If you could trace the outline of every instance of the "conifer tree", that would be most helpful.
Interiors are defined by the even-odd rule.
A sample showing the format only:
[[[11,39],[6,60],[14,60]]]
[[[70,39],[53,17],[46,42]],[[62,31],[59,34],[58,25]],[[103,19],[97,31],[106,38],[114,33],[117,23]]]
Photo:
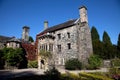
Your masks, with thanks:
[[[118,36],[117,47],[117,57],[120,58],[120,32]]]
[[[103,51],[103,46],[102,48],[103,44],[100,40],[99,35],[97,29],[93,26],[91,30],[92,43],[93,47],[93,52],[94,54],[100,56],[98,57],[103,58],[103,53],[102,55]]]
[[[29,35],[29,40],[30,42],[34,42],[33,38],[30,36]]]
[[[118,38],[117,45],[120,50],[120,34],[119,32]]]
[[[106,44],[111,44],[112,45],[110,38],[107,32],[105,31],[104,30],[103,37],[103,43]]]
[[[91,30],[91,33],[92,41],[97,40],[99,41],[99,35],[97,29],[93,26]]]
[[[111,59],[115,57],[114,48],[111,41],[109,36],[107,32],[105,31],[104,30],[103,37],[103,45],[104,51],[103,49],[104,59]]]

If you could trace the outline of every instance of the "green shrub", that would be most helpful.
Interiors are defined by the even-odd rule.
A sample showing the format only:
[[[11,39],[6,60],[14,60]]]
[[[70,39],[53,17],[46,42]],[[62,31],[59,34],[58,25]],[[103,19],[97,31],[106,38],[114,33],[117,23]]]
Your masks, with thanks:
[[[72,73],[64,73],[66,74],[61,74],[61,79],[59,80],[81,80],[81,78],[79,77],[80,76]],[[83,79],[82,78],[82,80],[83,80]]]
[[[110,68],[109,71],[110,74],[112,75],[116,74],[120,74],[120,69],[118,68]]]
[[[44,72],[47,78],[47,80],[59,80],[61,76],[59,71],[54,67],[52,69],[48,70],[45,72]]]
[[[91,55],[89,59],[88,58],[88,63],[89,63],[87,67],[89,69],[97,69],[101,66],[102,62],[102,58],[101,60],[97,55]]]
[[[86,77],[87,79],[85,80],[113,80],[113,79],[103,76],[95,75],[97,74],[84,73],[79,73],[80,78],[82,75],[82,77]]]
[[[115,67],[120,67],[120,59],[118,58],[114,58],[116,59],[112,59],[111,62],[112,66]]]
[[[80,61],[78,59],[72,58],[74,59],[69,59],[69,60],[65,62],[65,69],[72,70],[77,70],[81,69],[82,66]]]
[[[38,67],[38,63],[35,59],[35,61],[28,61],[28,68],[37,68]]]

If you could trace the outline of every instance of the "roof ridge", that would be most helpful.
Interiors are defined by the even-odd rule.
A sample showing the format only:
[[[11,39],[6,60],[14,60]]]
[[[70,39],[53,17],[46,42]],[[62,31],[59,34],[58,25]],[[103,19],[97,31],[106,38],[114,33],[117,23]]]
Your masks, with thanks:
[[[69,20],[65,22],[55,25],[44,30],[37,35],[38,36],[48,32],[52,32],[60,29],[66,28],[70,26],[74,25],[77,19],[71,19],[73,20]]]

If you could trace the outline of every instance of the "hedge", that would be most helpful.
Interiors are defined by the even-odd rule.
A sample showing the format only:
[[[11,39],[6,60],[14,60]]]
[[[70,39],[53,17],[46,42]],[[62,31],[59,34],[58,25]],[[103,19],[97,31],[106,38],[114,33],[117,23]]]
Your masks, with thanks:
[[[79,77],[80,76],[72,73],[64,73],[66,74],[61,74],[61,79],[59,80],[81,80],[81,78]],[[82,80],[83,80],[83,79],[82,78]]]
[[[84,73],[79,73],[79,76],[85,77],[89,79],[90,80],[114,80],[112,79],[104,76],[94,75],[96,74]]]

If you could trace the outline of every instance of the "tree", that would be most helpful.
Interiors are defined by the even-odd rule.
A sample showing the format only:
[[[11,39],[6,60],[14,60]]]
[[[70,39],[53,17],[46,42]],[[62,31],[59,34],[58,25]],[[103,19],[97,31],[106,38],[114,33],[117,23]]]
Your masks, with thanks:
[[[91,30],[92,43],[93,47],[93,52],[95,55],[99,55],[102,59],[103,57],[103,44],[100,40],[99,35],[97,29],[93,26]]]
[[[115,49],[114,46],[113,46],[109,36],[107,32],[105,31],[104,30],[103,36],[103,40],[104,54],[104,59],[110,59],[114,58],[116,54],[113,52],[115,52],[114,49]]]
[[[100,39],[99,40],[99,35],[97,29],[93,26],[91,30],[91,33],[92,41],[97,40],[99,41]]]
[[[34,42],[33,38],[30,36],[29,35],[29,40],[30,42]]]
[[[118,36],[117,47],[117,57],[119,57],[120,59],[120,33]]]
[[[112,45],[112,43],[108,34],[106,31],[104,31],[103,36],[103,42],[104,44],[108,44]]]
[[[119,32],[118,38],[117,45],[120,50],[120,34]]]
[[[91,55],[89,59],[88,58],[89,68],[94,69],[96,69],[100,67],[102,63],[102,59],[100,58],[96,55]]]
[[[23,49],[21,48],[14,49],[12,48],[5,48],[3,49],[4,57],[4,58],[6,62],[9,66],[11,66],[19,68],[25,68],[25,65],[27,65],[26,61],[25,63],[26,59],[24,52],[23,54]],[[24,66],[23,64],[24,62]]]

